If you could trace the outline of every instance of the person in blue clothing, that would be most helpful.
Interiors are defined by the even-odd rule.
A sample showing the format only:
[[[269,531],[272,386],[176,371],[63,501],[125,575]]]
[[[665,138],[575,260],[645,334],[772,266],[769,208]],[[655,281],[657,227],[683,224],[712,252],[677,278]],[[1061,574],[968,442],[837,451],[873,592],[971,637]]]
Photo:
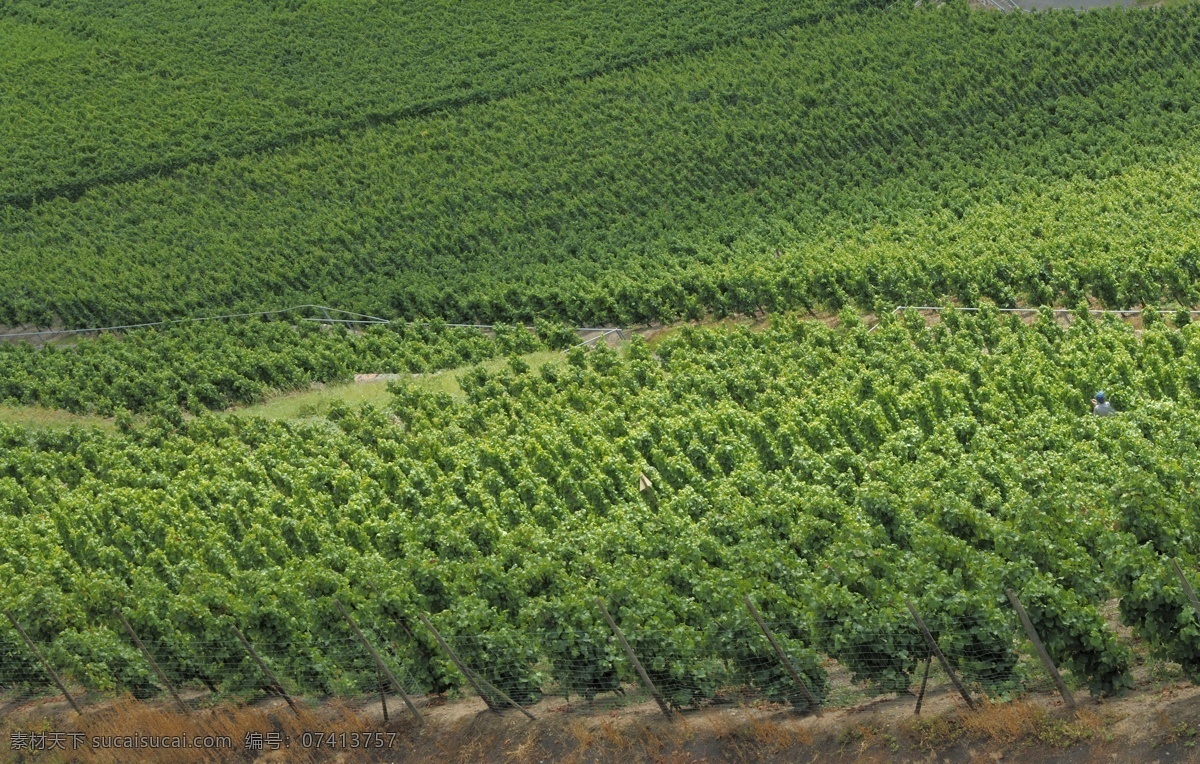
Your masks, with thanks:
[[[1117,412],[1108,401],[1105,391],[1098,391],[1092,400],[1093,408],[1093,414],[1097,416],[1111,416]]]

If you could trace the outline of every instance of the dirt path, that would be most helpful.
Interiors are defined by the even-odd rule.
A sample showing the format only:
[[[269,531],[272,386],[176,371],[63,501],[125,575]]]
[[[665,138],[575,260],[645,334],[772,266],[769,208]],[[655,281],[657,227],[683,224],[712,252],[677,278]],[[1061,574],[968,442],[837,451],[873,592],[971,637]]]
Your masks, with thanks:
[[[352,707],[334,701],[306,708],[296,717],[279,699],[248,706],[220,706],[183,716],[165,705],[123,700],[89,706],[83,717],[75,717],[63,703],[40,702],[8,707],[0,723],[0,762],[35,761],[99,764],[132,761],[157,762],[492,762],[635,763],[689,764],[703,762],[1137,762],[1141,764],[1200,761],[1200,688],[1180,683],[1103,702],[1085,701],[1073,715],[1056,695],[1034,694],[1015,702],[989,704],[973,713],[944,688],[928,696],[921,717],[914,716],[912,698],[884,699],[806,717],[782,706],[722,707],[683,712],[673,721],[666,721],[652,702],[605,710],[567,706],[559,697],[531,707],[538,720],[531,722],[515,712],[495,716],[477,698],[441,705],[421,704],[427,723],[419,730],[398,699],[389,699],[390,721],[384,724],[378,701]],[[85,743],[99,736],[201,734],[227,737],[233,744],[225,749],[141,750],[131,759],[130,752],[100,747],[31,754],[12,750],[15,736],[34,731],[84,734]],[[355,732],[382,735],[382,747],[350,745]],[[246,747],[256,733],[266,745]],[[270,734],[282,742],[272,751]]]

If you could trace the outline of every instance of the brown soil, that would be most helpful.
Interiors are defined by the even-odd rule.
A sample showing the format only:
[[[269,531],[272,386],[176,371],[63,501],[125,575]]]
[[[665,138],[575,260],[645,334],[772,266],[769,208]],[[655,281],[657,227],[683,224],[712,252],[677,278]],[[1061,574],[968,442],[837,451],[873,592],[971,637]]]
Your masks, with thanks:
[[[652,702],[610,710],[565,705],[561,699],[545,700],[530,709],[538,718],[531,722],[515,711],[494,715],[476,698],[440,705],[420,702],[427,724],[418,729],[398,698],[389,698],[390,722],[384,723],[378,701],[353,707],[331,701],[293,714],[281,700],[193,711],[186,716],[167,705],[125,699],[89,706],[80,718],[59,701],[9,705],[0,719],[0,762],[84,762],[92,764],[127,762],[437,762],[600,762],[684,764],[703,762],[1134,762],[1200,762],[1200,688],[1177,684],[1102,702],[1081,699],[1079,711],[1071,713],[1056,695],[1031,695],[1012,703],[989,703],[970,713],[959,698],[942,688],[928,696],[921,716],[913,716],[913,698],[887,699],[807,717],[780,706],[729,707],[687,711],[668,722]],[[34,754],[12,749],[15,734],[39,731],[101,735],[223,735],[232,740],[232,749],[128,750],[88,748]],[[288,743],[272,751],[269,739],[260,751],[245,748],[247,733],[277,734]],[[353,747],[355,732],[385,733],[383,748]],[[329,741],[317,747],[316,731]]]

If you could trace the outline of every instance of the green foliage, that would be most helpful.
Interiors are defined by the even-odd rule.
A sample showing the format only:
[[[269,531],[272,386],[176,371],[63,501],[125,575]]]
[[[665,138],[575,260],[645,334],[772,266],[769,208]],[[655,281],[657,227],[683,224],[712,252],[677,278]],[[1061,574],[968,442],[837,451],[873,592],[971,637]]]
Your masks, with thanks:
[[[1123,595],[1120,605],[1122,620],[1136,626],[1140,635],[1149,642],[1154,656],[1179,663],[1186,676],[1195,681],[1200,681],[1200,619],[1189,601],[1177,576],[1167,561],[1161,557],[1148,545],[1129,546],[1121,555],[1115,572],[1122,584]]]
[[[552,675],[559,680],[563,693],[581,695],[587,701],[592,701],[597,694],[621,691],[622,678],[619,673],[621,649],[593,603],[581,596],[568,593],[549,601],[531,603],[528,613],[532,629],[541,635],[541,650],[550,662]]]
[[[1052,658],[1059,667],[1069,668],[1077,677],[1085,678],[1093,694],[1097,695],[1123,692],[1133,686],[1132,679],[1128,674],[1131,658],[1128,648],[1117,641],[1116,635],[1095,607],[1085,602],[1072,591],[1056,587],[1038,577],[1026,583],[1017,594]]]
[[[0,9],[0,68],[20,84],[0,106],[0,142],[13,149],[0,171],[0,204],[26,204],[46,198],[74,197],[91,189],[232,156],[282,149],[312,138],[490,101],[578,77],[590,77],[647,60],[706,48],[867,4],[813,0],[782,2],[695,1],[538,3],[534,8],[506,1],[470,0],[449,6],[427,0],[374,3],[293,1],[248,4],[224,0],[158,0],[135,7],[113,0],[47,3],[13,0]]]
[[[537,335],[520,326],[514,326],[503,324],[497,324],[494,330],[496,343],[503,353],[510,355],[533,352],[541,347]]]
[[[558,350],[564,350],[580,343],[579,336],[575,330],[563,324],[539,318],[534,322],[536,335],[547,348]]]
[[[8,4],[0,39],[46,36],[47,58],[31,55],[12,119],[0,118],[19,154],[0,174],[21,200],[46,188],[71,191],[41,202],[0,208],[0,322],[80,326],[316,301],[385,316],[488,323],[553,318],[573,323],[611,324],[794,308],[927,304],[947,296],[966,302],[1075,304],[1088,296],[1110,305],[1200,300],[1200,268],[1189,189],[1199,174],[1191,109],[1200,93],[1195,4],[1146,12],[988,14],[953,4],[937,8],[829,2],[569,3],[519,15],[510,3],[380,4],[353,13],[339,3],[304,3],[294,11],[215,1],[185,11],[167,0],[147,11],[112,3]],[[145,119],[145,103],[166,103],[174,118]],[[93,127],[62,123],[97,111]],[[97,42],[78,41],[71,25],[90,30]]]
[[[84,632],[69,630],[62,633],[56,643],[56,651],[65,669],[90,688],[111,691],[118,689],[128,690],[137,698],[152,697],[162,690],[156,686],[151,670],[135,647],[120,635],[110,630],[95,629]]]
[[[144,329],[76,341],[73,345],[36,347],[26,344],[0,343],[0,402],[22,405],[31,404],[83,413],[118,414],[118,427],[129,422],[120,412],[157,413],[178,426],[183,409],[194,414],[257,402],[270,392],[296,389],[315,383],[346,382],[357,373],[421,373],[456,367],[506,353],[527,353],[539,348],[537,338],[522,328],[499,327],[494,342],[476,330],[419,325],[391,324],[353,332],[309,322],[234,320],[176,324],[160,329]]]
[[[0,635],[0,683],[6,687],[20,687],[43,686],[50,681],[15,631],[7,630]]]
[[[236,622],[292,688],[308,692],[374,691],[379,680],[329,600],[344,601],[414,690],[443,693],[464,682],[416,617],[427,612],[471,668],[522,703],[551,690],[594,698],[636,678],[593,604],[601,595],[653,679],[675,705],[701,704],[739,687],[798,704],[797,693],[741,604],[750,593],[816,694],[829,692],[821,656],[833,657],[872,692],[904,692],[928,651],[904,604],[912,600],[950,660],[971,684],[1001,694],[1021,685],[1016,646],[1022,632],[1002,593],[1015,588],[1054,659],[1098,695],[1128,688],[1130,654],[1099,610],[1112,595],[1122,596],[1122,619],[1164,656],[1196,671],[1196,623],[1165,563],[1173,555],[1194,575],[1195,483],[1200,471],[1200,332],[1157,324],[1142,334],[1115,320],[1026,324],[985,312],[955,316],[930,329],[911,316],[886,320],[872,331],[852,320],[835,329],[781,315],[764,330],[691,329],[627,352],[577,348],[553,374],[516,364],[465,374],[461,403],[397,384],[393,410],[342,407],[326,421],[291,423],[236,417],[128,424],[121,433],[0,431],[0,607],[12,610],[65,674],[92,687],[153,692],[151,680],[112,627],[111,608],[120,604],[139,634],[155,645],[172,680],[246,693],[262,681],[228,630]],[[0,674],[7,683],[38,682],[17,644],[0,630]],[[1093,418],[1086,402],[1099,385],[1114,392],[1121,414]]]
[[[439,617],[438,629],[449,639],[455,651],[468,668],[518,703],[524,705],[532,704],[540,698],[544,678],[533,667],[538,658],[537,645],[524,634],[505,623],[505,616],[476,598],[465,596],[458,600],[451,609]],[[502,709],[506,703],[501,696],[496,695],[485,685],[492,703]]]
[[[741,680],[771,701],[789,703],[801,710],[810,708],[807,699],[756,626],[747,623],[743,628],[725,633],[727,637],[714,645],[714,650],[729,658],[735,670],[732,678]],[[808,689],[820,704],[828,695],[828,676],[819,653],[790,625],[785,625],[786,633],[774,633],[785,654],[805,682]]]

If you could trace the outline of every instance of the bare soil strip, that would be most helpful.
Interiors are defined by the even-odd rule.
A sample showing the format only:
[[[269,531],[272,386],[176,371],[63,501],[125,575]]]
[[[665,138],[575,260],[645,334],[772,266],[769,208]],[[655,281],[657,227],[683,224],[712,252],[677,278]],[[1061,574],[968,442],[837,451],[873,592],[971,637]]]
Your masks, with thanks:
[[[61,700],[7,704],[0,712],[0,762],[213,762],[656,762],[686,764],[694,762],[1163,762],[1200,762],[1200,687],[1176,684],[1100,702],[1086,700],[1073,715],[1054,693],[1032,694],[1010,703],[988,703],[973,714],[945,687],[928,695],[921,716],[914,716],[912,697],[878,700],[848,708],[827,710],[821,719],[772,704],[685,711],[672,722],[664,719],[652,701],[606,711],[547,698],[532,708],[538,720],[532,723],[516,712],[495,715],[476,697],[439,705],[426,698],[421,704],[428,724],[419,730],[396,697],[389,699],[390,721],[384,723],[378,700],[356,706],[333,701],[303,707],[298,717],[278,698],[251,705],[224,705],[183,715],[164,702],[145,703],[128,698],[91,706],[77,718]],[[232,742],[224,748],[149,749],[133,750],[91,745],[122,736],[220,737]],[[25,733],[64,734],[65,750],[33,752],[12,749]],[[71,751],[72,739],[83,743]]]

